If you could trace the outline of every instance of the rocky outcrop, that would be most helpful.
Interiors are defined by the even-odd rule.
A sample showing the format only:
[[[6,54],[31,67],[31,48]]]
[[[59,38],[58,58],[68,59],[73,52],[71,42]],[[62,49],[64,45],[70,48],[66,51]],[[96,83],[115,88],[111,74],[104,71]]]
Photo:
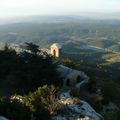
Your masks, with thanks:
[[[0,116],[0,120],[8,120],[8,119],[2,116]]]
[[[68,92],[64,92],[60,94],[60,98],[59,103],[61,104],[61,108],[60,108],[63,112],[58,115],[53,117],[53,120],[103,120],[103,117],[98,113],[86,102],[78,99],[79,98],[74,98],[70,96],[69,91]]]

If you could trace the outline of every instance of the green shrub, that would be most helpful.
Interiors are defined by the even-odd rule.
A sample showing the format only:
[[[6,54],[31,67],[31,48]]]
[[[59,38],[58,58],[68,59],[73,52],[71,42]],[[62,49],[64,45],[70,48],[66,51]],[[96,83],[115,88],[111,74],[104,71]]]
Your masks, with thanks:
[[[73,61],[69,59],[63,59],[62,62],[62,64],[73,69],[75,69],[77,66],[77,64]]]
[[[28,107],[24,104],[16,100],[12,100],[11,102],[10,98],[4,97],[5,98],[1,98],[0,101],[0,115],[4,116],[11,120],[30,120],[31,116],[31,113],[29,107]]]
[[[52,85],[51,86],[45,85],[45,86],[38,88],[38,90],[33,93],[31,93],[27,96],[25,98],[25,103],[30,109],[33,113],[36,118],[39,118],[43,116],[41,115],[45,115],[44,118],[40,118],[43,120],[50,119],[50,114],[56,114],[57,111],[59,107],[58,101],[57,92],[56,88]]]

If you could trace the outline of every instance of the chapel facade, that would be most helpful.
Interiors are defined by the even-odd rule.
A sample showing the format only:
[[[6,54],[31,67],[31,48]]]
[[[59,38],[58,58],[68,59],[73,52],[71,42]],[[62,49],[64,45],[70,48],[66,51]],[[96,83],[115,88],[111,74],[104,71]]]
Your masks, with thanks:
[[[58,58],[60,57],[61,53],[62,45],[58,43],[55,43],[51,45],[50,49],[50,53],[53,57]]]

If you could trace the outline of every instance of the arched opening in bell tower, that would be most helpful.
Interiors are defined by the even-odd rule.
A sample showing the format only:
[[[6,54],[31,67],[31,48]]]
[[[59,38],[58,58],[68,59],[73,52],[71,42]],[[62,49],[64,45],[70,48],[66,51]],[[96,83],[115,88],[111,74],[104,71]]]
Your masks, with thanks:
[[[53,56],[56,57],[56,50],[53,50]]]

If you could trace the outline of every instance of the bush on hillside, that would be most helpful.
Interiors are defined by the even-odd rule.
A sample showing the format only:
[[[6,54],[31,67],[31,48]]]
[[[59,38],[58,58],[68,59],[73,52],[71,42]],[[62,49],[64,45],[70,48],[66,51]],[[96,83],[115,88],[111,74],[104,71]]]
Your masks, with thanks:
[[[76,69],[77,65],[75,62],[69,59],[63,59],[62,62],[62,64],[70,68],[75,69]]]
[[[28,107],[24,104],[16,100],[11,100],[10,98],[4,97],[5,98],[1,98],[0,101],[0,115],[4,116],[9,119],[12,120],[30,120],[31,118],[31,113],[29,107]]]
[[[42,115],[38,112],[40,112],[39,106],[43,106],[46,110],[47,112],[48,110],[48,113],[52,115],[57,113],[58,108],[59,110],[59,105],[58,101],[57,92],[56,88],[52,85],[53,86],[49,86],[45,85],[45,86],[38,88],[38,90],[33,93],[30,93],[27,97],[26,95],[25,101],[26,105],[30,107],[30,109],[34,112],[35,116],[37,116],[39,118],[38,116]]]

